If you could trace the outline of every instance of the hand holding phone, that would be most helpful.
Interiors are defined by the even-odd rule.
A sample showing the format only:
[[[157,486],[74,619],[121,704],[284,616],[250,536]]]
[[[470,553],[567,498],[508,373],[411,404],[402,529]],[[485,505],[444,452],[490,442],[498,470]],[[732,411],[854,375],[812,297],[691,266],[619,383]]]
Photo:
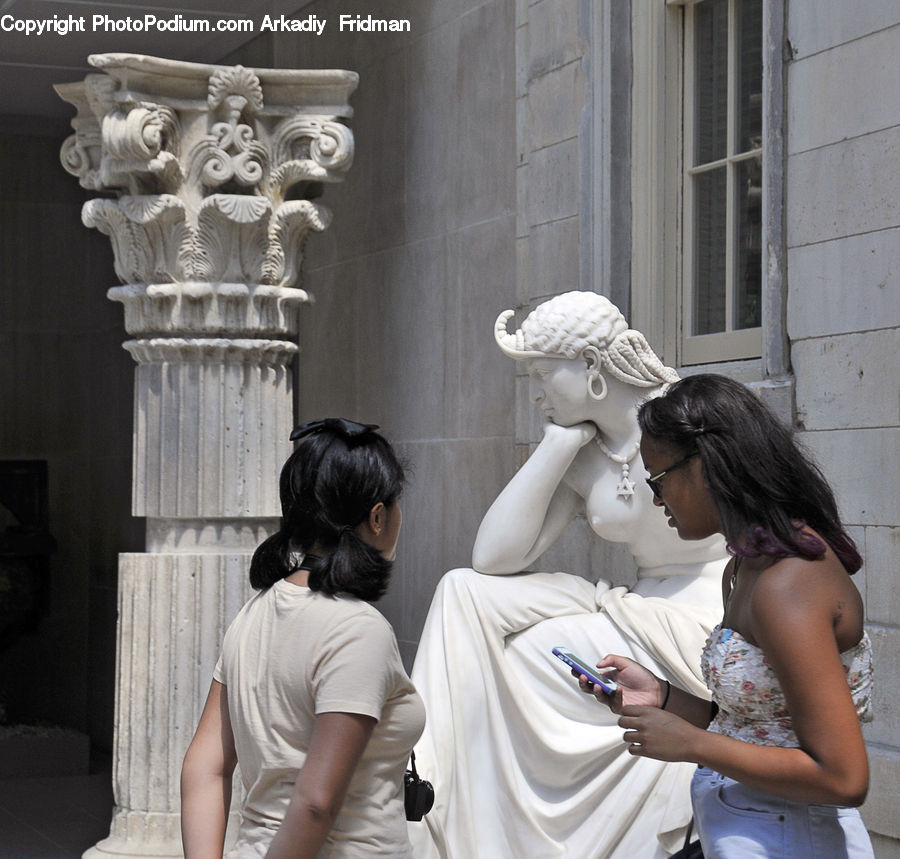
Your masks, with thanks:
[[[587,677],[589,682],[599,687],[607,694],[611,695],[617,690],[617,683],[605,675],[596,668],[591,666],[567,648],[562,646],[553,647],[552,653],[561,660],[581,674]]]

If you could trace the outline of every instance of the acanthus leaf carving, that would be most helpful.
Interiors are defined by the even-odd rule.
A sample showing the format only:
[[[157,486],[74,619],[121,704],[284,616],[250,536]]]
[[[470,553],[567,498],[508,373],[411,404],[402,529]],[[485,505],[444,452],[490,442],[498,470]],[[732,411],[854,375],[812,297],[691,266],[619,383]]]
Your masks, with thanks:
[[[206,198],[201,208],[201,212],[214,208],[220,211],[237,224],[254,224],[266,219],[271,211],[271,205],[266,198],[242,195],[226,194],[216,194]]]
[[[262,284],[183,281],[166,283],[127,284],[108,289],[107,297],[123,304],[125,315],[125,326],[129,334],[141,336],[260,336],[289,338],[296,329],[298,307],[311,299],[303,289]]]
[[[199,211],[196,231],[193,240],[190,264],[190,279],[213,281],[240,281],[259,282],[266,254],[268,221],[271,213],[271,205],[266,198],[243,195],[215,194],[203,200]]]
[[[98,199],[88,201],[82,209],[82,220],[85,226],[96,228],[110,237],[113,246],[115,272],[124,284],[153,281],[166,282],[176,280],[180,275],[178,259],[187,236],[184,207],[181,201],[173,195],[146,196],[124,197],[120,200]]]
[[[320,232],[325,230],[331,222],[331,211],[324,206],[305,200],[287,201],[279,206],[272,217],[269,232],[268,251],[264,265],[262,282],[280,286],[290,286],[297,281],[301,268],[306,237],[310,231]]]

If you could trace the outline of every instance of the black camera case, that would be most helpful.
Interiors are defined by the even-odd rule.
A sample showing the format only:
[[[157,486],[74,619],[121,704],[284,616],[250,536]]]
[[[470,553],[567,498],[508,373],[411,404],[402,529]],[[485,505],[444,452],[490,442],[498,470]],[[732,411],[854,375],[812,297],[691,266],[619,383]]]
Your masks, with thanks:
[[[428,813],[433,806],[435,796],[433,787],[430,782],[419,777],[415,765],[414,751],[411,756],[411,769],[406,771],[404,777],[404,800],[406,817],[407,821],[421,821],[424,815]]]

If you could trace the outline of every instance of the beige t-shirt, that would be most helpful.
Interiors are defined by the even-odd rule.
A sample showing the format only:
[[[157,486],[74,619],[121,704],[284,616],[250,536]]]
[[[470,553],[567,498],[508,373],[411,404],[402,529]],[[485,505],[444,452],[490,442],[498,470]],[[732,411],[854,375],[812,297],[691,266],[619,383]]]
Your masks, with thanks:
[[[372,716],[379,720],[351,781],[343,806],[319,857],[411,857],[403,800],[403,777],[411,750],[424,728],[424,707],[403,667],[392,627],[372,605],[351,597],[330,597],[282,580],[251,598],[228,628],[214,678],[225,685],[241,774],[246,793],[238,841],[228,854],[229,859],[263,857],[286,812],[298,770],[304,765],[316,714],[328,712],[345,712]]]

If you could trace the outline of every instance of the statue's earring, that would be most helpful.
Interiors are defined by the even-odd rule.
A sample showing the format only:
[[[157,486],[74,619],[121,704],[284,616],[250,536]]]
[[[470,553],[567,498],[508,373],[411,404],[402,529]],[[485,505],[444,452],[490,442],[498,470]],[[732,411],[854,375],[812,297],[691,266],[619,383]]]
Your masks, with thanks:
[[[598,371],[593,371],[588,377],[588,392],[590,397],[598,401],[603,400],[607,394],[607,384],[603,375]],[[600,388],[599,393],[595,388],[595,382],[600,381]]]

